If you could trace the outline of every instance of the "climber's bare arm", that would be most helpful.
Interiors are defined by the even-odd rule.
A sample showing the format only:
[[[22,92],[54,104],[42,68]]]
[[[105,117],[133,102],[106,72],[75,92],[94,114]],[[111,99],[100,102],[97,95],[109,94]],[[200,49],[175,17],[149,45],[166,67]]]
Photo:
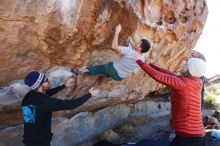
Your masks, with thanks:
[[[120,24],[116,26],[115,31],[114,37],[112,41],[112,45],[111,48],[116,51],[119,52],[121,52],[120,47],[118,44],[118,40],[119,34],[121,30],[121,25]],[[86,67],[85,69],[80,69],[80,73],[81,71],[84,75],[84,73],[89,73],[89,71]]]
[[[112,45],[111,48],[116,51],[119,52],[120,52],[120,46],[118,44],[118,40],[119,34],[121,30],[121,24],[120,24],[116,26],[115,31],[114,37],[112,41]]]

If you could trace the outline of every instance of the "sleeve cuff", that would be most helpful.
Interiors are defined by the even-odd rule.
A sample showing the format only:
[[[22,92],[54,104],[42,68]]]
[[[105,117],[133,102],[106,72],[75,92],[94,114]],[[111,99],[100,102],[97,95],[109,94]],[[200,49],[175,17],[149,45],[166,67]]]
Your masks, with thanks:
[[[92,97],[91,93],[87,93],[88,96],[91,97]]]
[[[62,89],[66,88],[65,85],[61,85],[60,88]]]
[[[142,60],[138,59],[140,60],[136,60],[136,63],[141,64],[143,63]]]

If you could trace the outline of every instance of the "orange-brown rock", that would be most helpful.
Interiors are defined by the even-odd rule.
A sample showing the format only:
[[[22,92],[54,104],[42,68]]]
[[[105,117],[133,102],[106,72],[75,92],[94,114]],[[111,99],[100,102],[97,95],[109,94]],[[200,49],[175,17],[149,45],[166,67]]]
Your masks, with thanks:
[[[174,1],[164,0],[155,0],[153,1],[141,0],[55,0],[51,1],[47,0],[42,1],[38,0],[33,1],[11,0],[0,0],[0,41],[0,86],[5,86],[13,81],[22,79],[31,70],[40,70],[48,73],[57,66],[67,67],[58,71],[58,76],[65,78],[68,76],[59,72],[66,71],[71,67],[78,67],[88,65],[97,65],[113,61],[120,56],[110,49],[111,41],[113,37],[115,25],[122,23],[122,31],[120,35],[119,43],[123,46],[127,44],[138,36],[148,39],[152,45],[151,51],[147,54],[146,58],[151,59],[159,66],[172,71],[177,72],[181,69],[184,61],[189,55],[191,50],[195,46],[205,24],[208,12],[207,6],[205,0],[199,0],[195,1],[189,0],[178,0]],[[104,76],[89,77],[87,76],[80,76],[78,80],[78,85],[74,93],[69,96],[64,98],[73,98],[87,92],[90,84],[101,90],[100,97],[91,100],[83,107],[77,109],[72,113],[88,110],[96,109],[121,103],[136,102],[143,99],[146,95],[163,87],[152,79],[150,79],[143,71],[138,71],[122,81],[118,82]],[[11,86],[1,90],[0,103],[1,118],[0,123],[11,120],[10,114],[16,112],[19,108],[20,101],[16,93],[17,90]],[[3,120],[4,114],[9,116]]]

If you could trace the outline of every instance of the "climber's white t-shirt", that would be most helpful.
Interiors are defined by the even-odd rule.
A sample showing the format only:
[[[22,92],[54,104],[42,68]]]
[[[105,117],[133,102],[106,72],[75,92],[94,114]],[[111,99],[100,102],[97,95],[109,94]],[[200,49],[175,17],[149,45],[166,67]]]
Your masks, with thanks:
[[[139,66],[136,62],[132,57],[135,52],[144,63],[145,59],[145,53],[140,54],[136,53],[137,52],[130,47],[131,46],[127,47],[121,46],[120,49],[120,53],[121,51],[122,58],[121,58],[118,60],[114,62],[113,61],[113,65],[118,74],[121,78],[124,78],[130,74],[138,68]]]

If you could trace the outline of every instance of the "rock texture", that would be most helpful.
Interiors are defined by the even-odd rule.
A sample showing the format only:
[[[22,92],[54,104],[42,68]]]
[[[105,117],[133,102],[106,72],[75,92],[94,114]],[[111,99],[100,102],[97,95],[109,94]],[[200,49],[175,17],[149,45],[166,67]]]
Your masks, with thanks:
[[[123,45],[127,37],[137,29],[138,19],[128,2],[120,1],[92,0],[88,1],[84,0],[51,0],[42,1],[38,0],[34,1],[26,1],[20,0],[10,1],[4,0],[0,2],[0,28],[1,34],[0,38],[1,48],[1,57],[0,86],[5,85],[11,81],[23,78],[28,71],[35,69],[45,71],[51,67],[56,65],[72,67],[76,67],[82,65],[99,63],[97,59],[102,60],[109,60],[116,56],[116,54],[110,56],[103,54],[109,48],[113,33],[113,29],[117,24],[122,23],[124,29],[120,41]]]
[[[81,144],[87,146],[92,145],[92,142],[98,140],[97,136],[104,131],[116,126],[128,118],[128,117],[133,116],[144,115],[150,119],[144,123],[151,125],[153,129],[146,130],[144,135],[149,135],[153,133],[155,134],[158,132],[159,125],[168,125],[170,120],[166,120],[161,124],[158,117],[163,116],[168,116],[170,109],[170,103],[168,102],[154,101],[156,102],[150,101],[143,101],[133,104],[122,104],[105,108],[97,111],[85,112],[80,113],[76,115],[69,119],[65,118],[56,118],[52,121],[53,125],[52,124],[52,129],[54,136],[52,143],[53,146],[72,146]],[[16,146],[16,145],[20,146],[22,138],[23,132],[23,126],[19,126],[11,127],[0,130],[0,145],[3,146]],[[153,119],[157,118],[157,120],[150,120]],[[154,126],[158,127],[158,128],[153,128]],[[7,135],[11,135],[8,138]],[[168,117],[165,119],[169,119]]]
[[[0,0],[0,63],[0,86],[2,87],[0,91],[0,127],[21,123],[21,119],[20,102],[23,96],[29,90],[23,85],[22,78],[31,70],[40,70],[46,72],[53,86],[61,84],[72,74],[68,71],[70,67],[78,67],[88,65],[96,65],[105,63],[116,60],[120,56],[110,49],[111,41],[113,37],[115,25],[122,23],[122,30],[119,41],[120,45],[127,45],[135,41],[139,37],[148,39],[152,45],[151,51],[147,54],[146,58],[151,59],[159,66],[177,72],[180,70],[185,60],[189,55],[196,43],[203,29],[208,13],[207,6],[205,0],[178,0],[174,1],[164,0],[156,0],[152,1],[146,0],[43,0],[30,0],[26,1],[22,0]],[[82,111],[89,111],[123,103],[134,103],[148,97],[147,94],[160,90],[164,87],[148,77],[144,72],[138,71],[122,81],[118,82],[101,75],[96,77],[80,76],[75,90],[68,89],[58,95],[64,99],[70,99],[81,95],[86,92],[92,86],[101,90],[100,96],[92,99],[84,106],[72,111],[55,113],[58,115],[72,115]]]

